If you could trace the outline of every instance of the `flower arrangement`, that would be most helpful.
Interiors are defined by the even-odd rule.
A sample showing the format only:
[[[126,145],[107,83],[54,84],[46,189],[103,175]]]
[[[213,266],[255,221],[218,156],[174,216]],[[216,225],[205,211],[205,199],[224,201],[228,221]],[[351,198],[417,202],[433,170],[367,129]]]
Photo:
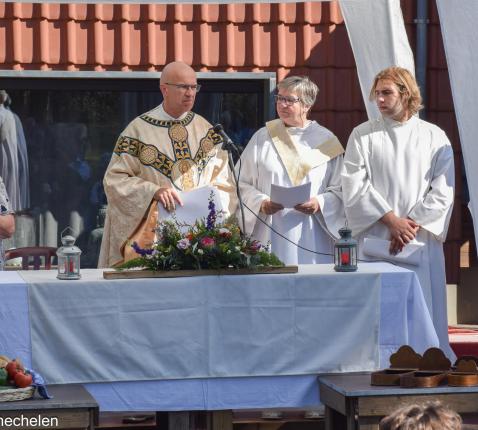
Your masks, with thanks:
[[[221,223],[217,220],[223,217],[222,211],[217,212],[214,202],[214,193],[210,194],[208,207],[209,211],[207,218],[199,219],[192,225],[181,224],[175,219],[161,222],[156,229],[156,239],[151,248],[142,249],[136,242],[130,244],[139,256],[119,266],[118,269],[125,269],[139,267],[154,271],[200,269],[253,268],[268,266],[285,266],[266,246],[248,236],[242,235],[235,219],[231,217]]]

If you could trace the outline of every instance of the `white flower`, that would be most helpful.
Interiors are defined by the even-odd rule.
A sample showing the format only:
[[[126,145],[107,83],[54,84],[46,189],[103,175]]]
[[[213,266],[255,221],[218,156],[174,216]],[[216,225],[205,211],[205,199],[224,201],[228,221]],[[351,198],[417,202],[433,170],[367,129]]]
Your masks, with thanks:
[[[190,243],[189,239],[185,238],[183,238],[177,242],[177,248],[182,250],[187,249],[190,245]]]
[[[202,249],[198,249],[197,252],[197,253],[201,255],[205,253],[204,252]]]

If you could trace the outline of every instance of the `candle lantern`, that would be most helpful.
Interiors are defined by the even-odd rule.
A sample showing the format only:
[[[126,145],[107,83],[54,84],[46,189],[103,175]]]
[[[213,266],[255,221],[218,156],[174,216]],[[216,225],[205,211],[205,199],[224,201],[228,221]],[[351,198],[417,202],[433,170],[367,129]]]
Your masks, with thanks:
[[[68,226],[61,234],[61,238],[62,246],[57,250],[58,264],[58,271],[57,278],[69,280],[80,279],[80,256],[82,252],[78,247],[74,245],[75,241],[74,237],[70,235],[62,235],[68,230],[72,230]]]
[[[334,251],[334,264],[335,262],[334,270],[340,272],[349,272],[357,270],[357,241],[352,238],[352,231],[346,226],[339,230],[340,238],[335,242]]]

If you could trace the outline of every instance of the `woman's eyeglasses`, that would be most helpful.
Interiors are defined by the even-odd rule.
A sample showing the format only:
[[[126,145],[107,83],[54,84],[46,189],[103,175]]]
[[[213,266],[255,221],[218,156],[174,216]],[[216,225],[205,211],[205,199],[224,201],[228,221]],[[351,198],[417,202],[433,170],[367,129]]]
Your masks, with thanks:
[[[296,103],[299,102],[300,102],[300,98],[289,97],[280,95],[274,95],[275,102],[284,104],[287,106],[291,106]]]

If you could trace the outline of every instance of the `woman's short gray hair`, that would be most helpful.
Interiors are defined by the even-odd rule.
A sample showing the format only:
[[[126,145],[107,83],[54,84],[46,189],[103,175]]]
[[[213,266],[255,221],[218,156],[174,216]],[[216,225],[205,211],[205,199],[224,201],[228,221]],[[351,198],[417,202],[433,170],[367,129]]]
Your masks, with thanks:
[[[319,90],[318,86],[307,77],[305,76],[289,76],[281,81],[277,86],[277,89],[281,89],[296,93],[300,99],[302,103],[306,106],[311,106],[315,103]]]

